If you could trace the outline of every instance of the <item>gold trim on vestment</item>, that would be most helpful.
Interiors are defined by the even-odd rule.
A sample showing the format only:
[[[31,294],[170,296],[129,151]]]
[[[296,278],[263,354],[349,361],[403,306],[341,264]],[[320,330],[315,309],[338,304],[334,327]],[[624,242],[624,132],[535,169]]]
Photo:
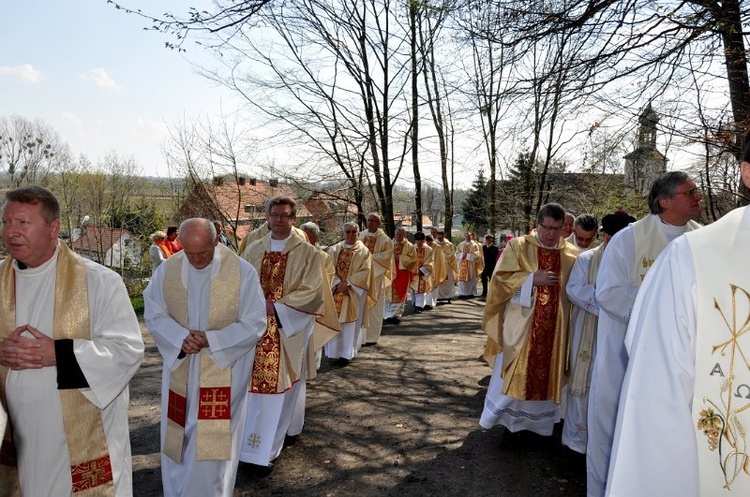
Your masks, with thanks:
[[[210,358],[209,350],[205,348],[200,353],[201,368],[199,382],[199,398],[190,400],[198,403],[196,438],[196,460],[231,460],[231,366],[223,370]],[[211,281],[209,317],[206,330],[220,330],[237,321],[239,315],[240,267],[239,257],[220,243],[214,250],[220,251],[220,268]],[[188,292],[182,280],[182,266],[185,262],[184,252],[179,252],[168,260],[163,285],[164,298],[171,317],[183,327],[189,331]],[[182,461],[185,440],[184,425],[186,412],[181,417],[168,415],[163,453],[178,463]],[[175,403],[186,405],[188,381],[189,361],[187,357],[170,375],[170,392],[168,410],[171,415],[175,410]],[[217,398],[222,396],[224,409],[217,409]]]
[[[71,481],[74,494],[82,496],[114,496],[113,476],[108,448],[101,417],[102,411],[88,400],[78,389],[64,389],[59,391],[71,469]],[[56,264],[53,340],[69,339],[90,340],[90,330],[86,265],[83,260],[63,243],[59,243]],[[0,282],[0,315],[4,316],[0,323],[0,339],[7,337],[15,327],[15,272],[13,266],[13,259],[9,257],[5,261]],[[0,368],[0,384],[4,385],[8,368]],[[0,481],[0,487],[6,488],[13,486],[14,482]]]

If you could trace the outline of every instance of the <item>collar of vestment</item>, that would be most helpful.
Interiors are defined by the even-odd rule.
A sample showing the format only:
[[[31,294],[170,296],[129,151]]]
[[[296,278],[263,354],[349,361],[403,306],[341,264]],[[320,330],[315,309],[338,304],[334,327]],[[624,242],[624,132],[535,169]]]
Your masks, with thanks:
[[[662,222],[658,215],[650,214],[632,224],[632,228],[635,241],[635,248],[633,262],[632,280],[634,284],[640,285],[651,266],[670,241],[682,234],[698,228],[702,226],[692,220],[682,227],[676,227]]]
[[[547,246],[541,243],[535,234],[532,235],[525,235],[524,237],[528,243],[530,243],[535,246],[538,247],[550,250],[559,250],[565,247],[566,242],[561,236],[558,240],[555,246]]]
[[[63,418],[63,425],[66,437],[71,468],[72,487],[74,495],[114,495],[113,475],[110,458],[101,418],[102,411],[88,400],[78,389],[59,389]],[[69,249],[65,243],[58,242],[58,246],[52,258],[37,268],[24,269],[24,275],[28,270],[42,272],[53,266],[55,271],[55,294],[52,336],[53,340],[71,339],[76,340],[90,340],[87,270],[83,259]],[[0,312],[3,318],[0,322],[0,340],[9,335],[15,327],[15,298],[16,284],[15,275],[18,265],[12,258],[8,258],[3,266],[0,282]],[[4,385],[7,372],[6,368],[0,366],[0,385]],[[0,394],[4,401],[5,394],[4,389]],[[6,440],[11,431],[6,429]],[[3,451],[7,445],[3,440]]]

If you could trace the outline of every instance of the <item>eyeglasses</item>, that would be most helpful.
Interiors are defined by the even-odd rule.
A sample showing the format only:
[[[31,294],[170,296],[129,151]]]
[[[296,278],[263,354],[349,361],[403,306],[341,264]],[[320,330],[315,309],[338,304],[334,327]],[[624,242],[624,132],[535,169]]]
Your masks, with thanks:
[[[358,233],[358,230],[344,230],[344,233],[349,234],[354,234]]]
[[[271,218],[276,219],[289,219],[295,217],[294,215],[290,214],[280,214],[270,213],[267,216],[270,220]]]
[[[701,197],[702,195],[701,191],[696,187],[695,187],[683,192],[675,192],[675,194],[682,194],[693,197]]]
[[[563,226],[555,227],[551,226],[547,226],[541,223],[537,223],[538,227],[549,231],[558,232],[562,230],[563,228]]]

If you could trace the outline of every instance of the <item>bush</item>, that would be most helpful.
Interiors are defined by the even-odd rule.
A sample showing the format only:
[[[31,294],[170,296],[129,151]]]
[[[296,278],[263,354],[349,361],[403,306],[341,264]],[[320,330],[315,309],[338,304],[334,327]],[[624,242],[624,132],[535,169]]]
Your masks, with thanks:
[[[142,316],[144,312],[144,300],[142,295],[135,295],[130,297],[131,304],[137,316]]]

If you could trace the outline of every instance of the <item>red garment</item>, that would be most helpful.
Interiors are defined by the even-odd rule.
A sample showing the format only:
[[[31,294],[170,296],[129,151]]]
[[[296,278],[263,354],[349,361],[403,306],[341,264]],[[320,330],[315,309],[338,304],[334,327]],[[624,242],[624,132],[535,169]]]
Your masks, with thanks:
[[[183,247],[179,239],[180,238],[175,238],[175,240],[171,241],[167,239],[165,243],[167,247],[171,252],[171,254],[174,254],[184,249],[183,248]]]

